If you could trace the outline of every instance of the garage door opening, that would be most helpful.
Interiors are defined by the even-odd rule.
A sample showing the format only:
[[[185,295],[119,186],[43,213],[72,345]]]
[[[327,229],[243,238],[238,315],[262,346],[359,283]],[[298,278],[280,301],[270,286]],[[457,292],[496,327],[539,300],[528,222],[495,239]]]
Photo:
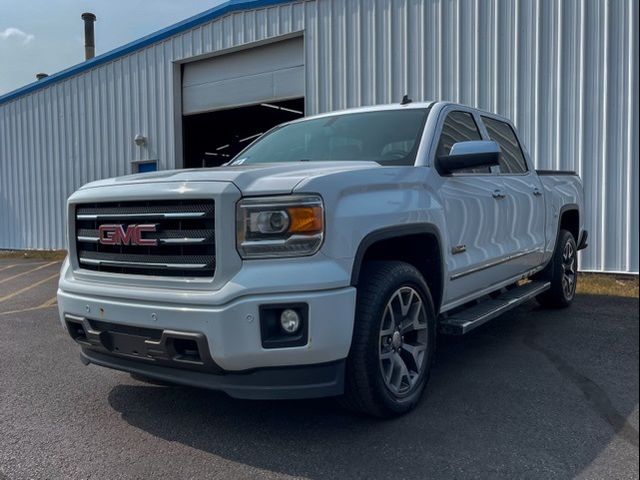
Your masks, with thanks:
[[[302,117],[305,109],[304,43],[301,35],[291,38],[284,38],[265,44],[250,46],[240,50],[184,64],[182,72],[183,164],[186,168],[215,167],[227,162],[259,136],[278,124]]]
[[[185,168],[217,167],[230,160],[259,136],[275,126],[279,124],[300,118],[304,115],[304,98],[265,103],[254,105],[187,116],[183,117],[184,163]]]

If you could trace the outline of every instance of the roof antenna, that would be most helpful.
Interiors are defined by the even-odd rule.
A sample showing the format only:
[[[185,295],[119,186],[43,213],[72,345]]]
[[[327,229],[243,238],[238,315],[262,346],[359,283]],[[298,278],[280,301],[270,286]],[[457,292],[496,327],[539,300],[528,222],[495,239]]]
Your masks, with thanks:
[[[400,103],[401,105],[405,105],[411,103],[412,101],[413,100],[409,98],[407,94],[405,94],[402,99]]]

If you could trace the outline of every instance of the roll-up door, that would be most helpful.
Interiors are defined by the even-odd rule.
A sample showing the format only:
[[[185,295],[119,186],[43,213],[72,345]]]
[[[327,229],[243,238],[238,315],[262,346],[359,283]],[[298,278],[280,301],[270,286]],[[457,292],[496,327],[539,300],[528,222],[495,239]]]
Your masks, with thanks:
[[[304,61],[302,37],[298,37],[186,64],[184,68],[182,94],[183,114],[188,115],[244,105],[254,104],[300,97],[304,97]]]

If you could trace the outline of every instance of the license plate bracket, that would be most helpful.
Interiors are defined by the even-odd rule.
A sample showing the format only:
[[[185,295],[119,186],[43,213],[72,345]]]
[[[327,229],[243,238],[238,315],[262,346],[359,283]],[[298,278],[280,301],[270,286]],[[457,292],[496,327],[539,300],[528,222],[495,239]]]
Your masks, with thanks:
[[[108,332],[108,333],[105,339],[105,347],[115,353],[123,355],[134,356],[140,358],[151,358],[147,351],[148,345],[145,337],[118,332]]]

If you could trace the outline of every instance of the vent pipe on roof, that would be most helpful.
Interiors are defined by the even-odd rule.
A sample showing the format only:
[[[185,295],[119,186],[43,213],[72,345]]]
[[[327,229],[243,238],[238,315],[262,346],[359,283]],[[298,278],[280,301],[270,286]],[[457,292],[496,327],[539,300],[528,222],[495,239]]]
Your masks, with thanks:
[[[39,80],[41,80],[49,76],[45,73],[37,73],[36,75],[36,79]]]
[[[94,27],[94,23],[96,20],[96,16],[92,13],[86,12],[81,15],[81,17],[84,22],[85,50],[85,60],[89,60],[95,56],[95,46]]]

